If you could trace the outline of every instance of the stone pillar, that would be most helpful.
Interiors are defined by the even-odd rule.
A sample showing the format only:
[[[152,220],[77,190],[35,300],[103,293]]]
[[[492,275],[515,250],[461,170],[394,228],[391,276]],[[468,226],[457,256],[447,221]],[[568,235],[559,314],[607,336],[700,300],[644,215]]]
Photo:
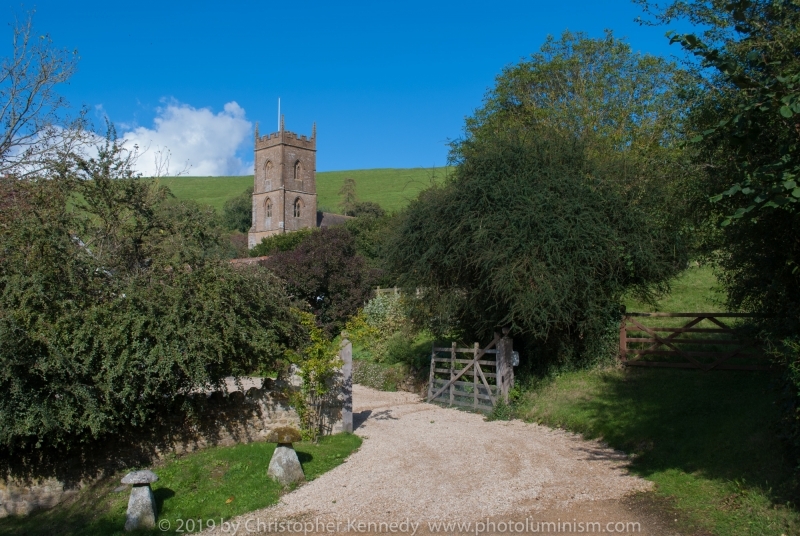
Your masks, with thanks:
[[[342,340],[339,355],[343,362],[342,371],[342,395],[343,399],[342,418],[343,423],[342,428],[343,432],[353,433],[353,427],[352,376],[352,344],[347,338],[347,333],[342,331]]]

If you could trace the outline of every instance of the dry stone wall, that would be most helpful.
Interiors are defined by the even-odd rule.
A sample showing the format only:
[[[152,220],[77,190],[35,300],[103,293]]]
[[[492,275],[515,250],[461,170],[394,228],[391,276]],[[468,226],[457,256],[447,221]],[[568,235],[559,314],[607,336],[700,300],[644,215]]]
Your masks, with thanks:
[[[300,416],[289,404],[289,393],[299,388],[299,378],[293,376],[285,383],[277,384],[268,380],[263,388],[251,387],[245,391],[237,390],[230,392],[197,393],[194,397],[200,412],[199,417],[187,425],[175,420],[167,425],[175,428],[166,437],[162,435],[147,452],[150,463],[169,454],[182,454],[213,446],[227,446],[264,440],[273,429],[285,426],[300,427]],[[84,486],[107,474],[112,474],[122,468],[118,466],[109,466],[97,472],[97,476],[77,481],[52,477],[0,479],[0,518],[12,515],[26,515],[36,510],[50,508],[75,495]],[[329,399],[324,409],[328,425],[326,432],[331,433],[342,432],[342,408],[345,402],[341,396],[334,396]],[[109,449],[121,449],[116,459],[126,459],[125,440],[114,446],[113,441],[109,445]],[[128,453],[127,460],[136,460],[142,465],[146,464],[139,449],[136,453]],[[107,462],[100,460],[98,466]],[[127,465],[136,465],[129,461]]]

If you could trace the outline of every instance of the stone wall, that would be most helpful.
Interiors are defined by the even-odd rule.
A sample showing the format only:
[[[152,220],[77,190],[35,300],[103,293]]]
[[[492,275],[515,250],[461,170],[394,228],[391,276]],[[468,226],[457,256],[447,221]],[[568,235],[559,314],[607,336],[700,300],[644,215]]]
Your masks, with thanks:
[[[50,508],[78,493],[81,488],[106,475],[114,474],[127,467],[147,465],[168,454],[181,454],[213,446],[227,446],[264,440],[272,429],[283,426],[300,427],[300,419],[294,408],[290,407],[287,394],[299,387],[298,378],[294,376],[287,382],[276,385],[268,380],[263,388],[251,387],[245,390],[232,390],[229,386],[229,392],[198,393],[192,398],[200,413],[198,418],[188,423],[167,417],[160,432],[156,430],[152,438],[143,438],[147,445],[131,445],[129,440],[107,441],[101,450],[107,457],[95,460],[96,469],[91,476],[67,478],[58,475],[0,479],[0,518],[10,515],[26,515],[36,510]],[[339,396],[333,396],[327,401],[324,410],[327,423],[326,432],[335,433],[342,431],[342,408],[345,401]],[[72,460],[66,459],[53,465],[69,465]],[[109,462],[109,451],[113,451],[113,462]]]

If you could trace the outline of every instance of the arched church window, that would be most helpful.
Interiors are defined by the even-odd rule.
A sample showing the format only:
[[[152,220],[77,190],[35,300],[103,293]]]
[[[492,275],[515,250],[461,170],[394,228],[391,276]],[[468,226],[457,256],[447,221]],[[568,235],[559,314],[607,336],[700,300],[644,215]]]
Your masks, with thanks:
[[[294,168],[294,180],[302,180],[302,166],[300,161],[297,161]]]
[[[265,217],[269,220],[272,216],[272,203],[270,198],[267,198],[265,202]]]
[[[298,218],[301,217],[302,201],[299,197],[295,200],[294,207],[294,217]]]

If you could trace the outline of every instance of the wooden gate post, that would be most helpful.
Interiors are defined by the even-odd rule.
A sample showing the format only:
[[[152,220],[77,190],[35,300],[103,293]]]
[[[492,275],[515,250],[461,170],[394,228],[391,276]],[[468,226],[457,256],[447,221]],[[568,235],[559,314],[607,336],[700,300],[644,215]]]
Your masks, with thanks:
[[[478,368],[477,359],[480,348],[479,343],[475,341],[473,349],[473,359],[474,363],[473,368],[473,408],[477,410],[478,404]]]
[[[452,342],[451,350],[450,371],[450,375],[449,398],[450,404],[452,407],[454,400],[454,394],[455,388],[454,383],[456,355],[456,342]]]
[[[504,402],[508,403],[510,390],[513,388],[514,378],[514,374],[512,361],[513,345],[513,340],[507,336],[509,331],[509,328],[503,328],[503,336],[498,340],[497,347],[496,384]],[[499,337],[498,333],[495,337]]]
[[[626,321],[627,317],[623,316],[620,326],[619,354],[621,360],[622,360],[624,364],[627,360],[627,330]]]
[[[436,357],[435,348],[435,343],[432,343],[431,356],[429,376],[428,390],[427,401],[429,402],[432,400],[434,392],[434,387],[435,371],[436,363],[434,359]]]

